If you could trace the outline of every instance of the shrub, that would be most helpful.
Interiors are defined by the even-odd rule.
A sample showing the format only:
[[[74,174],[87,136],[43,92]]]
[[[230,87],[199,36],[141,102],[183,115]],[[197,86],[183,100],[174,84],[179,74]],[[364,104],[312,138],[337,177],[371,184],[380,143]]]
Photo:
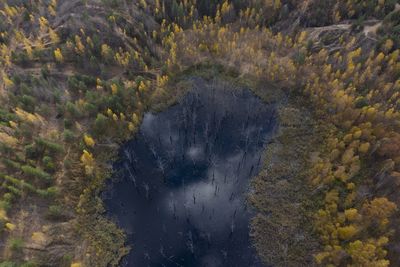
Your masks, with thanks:
[[[51,205],[48,210],[47,213],[47,217],[50,219],[56,220],[61,218],[63,217],[62,210],[63,212],[63,207],[59,205]]]
[[[73,132],[67,129],[66,130],[65,129],[63,134],[64,138],[64,141],[67,143],[72,143],[75,139],[76,138]]]
[[[13,186],[9,185],[6,185],[5,188],[7,189],[15,195],[18,196],[22,196],[22,191]]]
[[[19,266],[22,267],[34,267],[39,266],[37,264],[31,261],[30,261],[23,263]]]
[[[358,108],[362,108],[369,105],[368,100],[364,97],[360,97],[356,99],[355,103],[355,107]]]
[[[41,69],[41,74],[44,79],[47,79],[50,75],[50,71],[48,67],[46,66],[48,65],[44,65]]]
[[[20,238],[12,238],[7,241],[7,242],[10,249],[14,251],[21,251],[24,244],[24,241]]]
[[[86,85],[82,82],[75,76],[72,76],[68,78],[68,84],[69,88],[77,93],[81,90],[86,91],[87,89]]]
[[[8,123],[10,121],[15,121],[19,118],[16,115],[5,110],[0,108],[0,122],[4,122]]]
[[[55,170],[55,165],[51,157],[47,156],[45,156],[42,161],[44,166],[45,170],[49,172],[54,172]]]
[[[70,119],[66,119],[68,118],[64,119],[64,127],[67,129],[71,129],[73,126],[73,121]]]
[[[27,175],[33,176],[37,178],[39,178],[43,180],[47,180],[47,181],[52,179],[52,178],[48,173],[37,167],[35,168],[28,165],[25,165],[21,167],[21,170]]]
[[[17,263],[10,261],[5,261],[0,263],[0,267],[18,267]]]
[[[27,56],[26,52],[15,53],[13,50],[11,58],[14,63],[18,65],[25,66],[25,67],[28,66],[29,60],[28,54]]]
[[[14,198],[12,194],[10,193],[5,193],[3,196],[4,201],[9,202],[11,202]]]
[[[6,158],[2,159],[3,164],[8,168],[14,170],[14,171],[19,170],[21,166],[20,167],[20,163],[17,162]]]
[[[21,189],[25,189],[25,188],[31,191],[35,191],[35,189],[30,183],[26,182],[23,180],[18,179],[11,176],[6,175],[5,177],[4,175],[4,179],[10,183],[11,183],[16,186],[20,188]],[[12,189],[11,191],[13,191]]]
[[[94,133],[98,136],[100,136],[104,134],[107,130],[108,124],[109,126],[108,118],[102,114],[99,113],[96,118],[94,125]]]
[[[86,114],[91,115],[95,115],[98,109],[97,106],[91,103],[85,103],[84,107],[83,107]]]
[[[25,146],[25,153],[27,158],[34,158],[34,159],[38,157],[38,152],[36,147],[35,144],[30,144]]]
[[[73,260],[73,256],[69,254],[65,254],[62,258],[62,261],[65,266],[71,266],[72,260]]]
[[[57,195],[58,191],[56,187],[50,187],[44,190],[42,189],[38,189],[37,188],[36,193],[39,195],[43,197],[48,198],[53,197]]]
[[[67,102],[66,107],[66,109],[65,107],[67,113],[73,118],[80,118],[82,115],[80,111],[78,109],[75,104],[71,102]]]
[[[94,87],[96,84],[96,78],[90,76],[84,75],[75,75],[68,78],[68,85],[70,89],[71,89],[77,93],[80,91],[86,92],[84,91],[88,90],[88,87]]]
[[[9,210],[11,207],[11,203],[9,201],[5,200],[0,200],[0,210]],[[0,220],[2,219],[1,217]],[[9,192],[8,194],[10,194]],[[1,230],[1,226],[0,228]]]
[[[33,113],[35,110],[36,99],[31,96],[27,95],[23,95],[20,99],[20,101],[22,104],[22,108],[27,111]]]
[[[54,154],[58,153],[62,153],[64,150],[63,146],[57,143],[41,138],[37,138],[35,139],[37,146]]]

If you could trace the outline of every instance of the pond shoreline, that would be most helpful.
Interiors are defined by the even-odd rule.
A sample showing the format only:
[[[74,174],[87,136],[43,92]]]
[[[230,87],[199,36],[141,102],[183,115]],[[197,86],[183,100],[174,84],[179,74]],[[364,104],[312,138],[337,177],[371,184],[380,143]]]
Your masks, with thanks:
[[[105,202],[108,207],[109,213],[114,214],[114,216],[118,216],[119,225],[128,232],[128,243],[133,245],[138,250],[145,255],[150,264],[150,259],[159,256],[159,254],[164,255],[168,253],[168,250],[173,250],[173,248],[168,248],[168,242],[165,244],[161,242],[161,251],[154,251],[160,249],[157,247],[156,249],[145,248],[145,251],[150,249],[150,252],[143,252],[142,243],[153,243],[148,241],[147,236],[141,238],[139,233],[139,240],[135,240],[137,243],[132,240],[132,233],[134,237],[138,235],[139,226],[134,227],[131,231],[126,216],[134,216],[130,220],[131,223],[147,216],[148,210],[144,213],[140,211],[142,207],[138,207],[137,205],[135,209],[143,215],[136,215],[136,211],[131,215],[129,215],[129,209],[125,208],[127,199],[130,199],[131,195],[137,191],[137,197],[134,197],[128,203],[140,202],[140,205],[149,205],[151,202],[157,202],[158,195],[154,195],[154,190],[161,193],[166,190],[163,189],[163,183],[173,187],[173,189],[166,189],[168,193],[178,195],[178,198],[181,193],[184,198],[189,194],[191,197],[183,201],[185,204],[181,206],[178,203],[182,201],[175,202],[175,199],[168,209],[173,211],[174,222],[170,222],[169,228],[175,229],[174,225],[177,224],[177,220],[183,228],[183,222],[179,222],[181,215],[179,215],[180,208],[186,215],[186,225],[191,225],[188,231],[189,238],[184,238],[185,242],[192,241],[192,245],[187,248],[192,253],[188,253],[193,255],[187,255],[182,258],[180,263],[175,262],[175,264],[184,264],[185,263],[192,262],[191,264],[211,264],[210,266],[225,266],[229,264],[230,266],[236,266],[231,264],[244,264],[244,262],[240,263],[241,260],[249,260],[252,258],[251,254],[247,256],[245,247],[240,248],[240,246],[245,246],[246,242],[243,241],[235,241],[236,235],[242,235],[241,239],[248,239],[249,232],[248,226],[242,222],[241,216],[248,217],[252,213],[248,212],[248,208],[246,203],[246,188],[248,188],[248,182],[243,182],[243,186],[241,180],[257,173],[256,169],[260,166],[261,154],[264,149],[262,144],[265,142],[261,141],[253,141],[260,138],[260,134],[256,130],[249,126],[256,121],[263,121],[263,112],[269,112],[265,114],[274,114],[267,110],[270,110],[269,106],[271,105],[261,104],[261,100],[258,97],[252,96],[251,104],[245,104],[245,101],[242,103],[235,98],[246,99],[252,94],[237,88],[233,91],[230,89],[225,88],[235,86],[233,84],[214,80],[211,83],[211,87],[217,88],[215,93],[206,93],[210,95],[201,96],[206,91],[195,87],[190,91],[189,95],[180,100],[179,104],[172,106],[161,113],[154,115],[150,113],[146,114],[143,121],[140,133],[135,139],[127,143],[128,145],[124,145],[125,149],[121,149],[121,156],[126,158],[124,163],[116,163],[116,168],[125,168],[125,177],[127,175],[130,177],[130,181],[122,182],[117,181],[114,185],[117,189],[117,197],[119,200],[117,201],[105,199]],[[162,151],[159,151],[158,146],[163,147],[162,143],[169,147],[168,149],[174,148],[175,151],[180,145],[175,145],[175,139],[183,134],[180,132],[172,135],[171,132],[164,138],[161,132],[156,134],[158,137],[152,136],[153,132],[146,134],[150,136],[145,137],[144,143],[141,145],[142,136],[151,129],[152,132],[154,127],[149,125],[157,125],[157,128],[163,128],[165,131],[171,131],[171,126],[163,125],[165,119],[157,120],[157,116],[163,116],[163,114],[173,113],[180,108],[180,103],[187,101],[188,106],[193,108],[183,109],[182,114],[187,114],[188,111],[193,113],[182,119],[187,120],[187,122],[184,122],[184,141],[186,145],[183,146],[188,146],[188,155],[193,163],[193,167],[185,167],[181,170],[179,168],[177,173],[168,174],[168,164],[176,161],[178,157],[173,156],[174,159],[167,160],[163,158]],[[227,156],[230,155],[217,149],[218,153],[204,159],[208,162],[206,167],[208,173],[200,173],[199,179],[201,175],[211,176],[207,178],[208,182],[203,181],[198,186],[190,187],[192,182],[187,180],[183,186],[183,193],[176,192],[176,186],[182,186],[177,184],[176,182],[170,182],[170,179],[181,179],[181,175],[187,175],[187,171],[194,167],[195,173],[202,170],[203,161],[202,157],[204,153],[215,147],[221,146],[221,149],[228,149],[233,151],[228,153],[234,153],[235,156]],[[155,162],[156,166],[151,165],[147,167],[149,169],[145,172],[148,174],[158,168],[159,169],[158,176],[164,176],[158,179],[160,182],[155,182],[155,177],[158,174],[150,175],[151,178],[149,181],[140,180],[140,168],[130,167],[130,164],[136,164],[132,162],[140,162],[140,156],[138,158],[130,147],[129,143],[135,143],[139,150],[138,153],[143,157],[144,150],[148,143],[151,144],[153,137],[154,141],[152,146],[155,146],[145,162],[152,161],[152,158],[159,158],[159,160]],[[233,214],[218,218],[217,221],[223,219],[216,224],[212,223],[208,226],[206,220],[200,219],[203,218],[203,213],[209,213],[209,220],[213,220],[214,208],[211,208],[216,205],[223,205],[226,208],[232,205],[231,212]],[[222,242],[210,241],[215,235],[220,236],[216,230],[218,227],[227,224],[228,228],[227,236],[222,238],[229,238]],[[218,174],[225,169],[220,169],[225,167],[220,167],[227,163],[230,166],[233,164],[239,166],[237,168],[228,167],[228,169],[236,170],[232,174],[237,176],[236,182],[233,180],[233,176],[225,174],[225,177],[218,177]],[[239,129],[237,123],[230,123],[226,121],[233,120],[243,123],[242,132],[232,132],[228,135],[224,134],[225,129],[229,130],[233,125]],[[143,257],[139,256],[133,258],[129,256],[123,262],[128,260],[130,265],[132,261],[137,264],[141,257],[140,264],[145,264]],[[222,263],[227,260],[226,256],[229,253],[232,253],[230,258],[234,258],[237,253],[241,254],[241,257],[230,263]],[[200,122],[206,118],[205,124],[200,123],[195,128],[190,128],[190,124],[192,119],[196,120],[197,118]],[[239,101],[237,103],[243,105],[243,112],[248,112],[241,115],[242,111],[234,108],[237,104],[230,104],[229,101]],[[161,220],[163,212],[160,213],[161,208],[157,206],[155,209],[158,210],[154,216],[157,217],[157,220]],[[261,145],[261,147],[255,155],[251,148],[257,143]],[[250,140],[249,145],[247,141],[240,140],[247,131],[251,136],[247,136],[247,140]],[[126,184],[127,182],[134,185],[137,190],[127,190],[126,187],[130,185]],[[226,186],[232,183],[233,189],[235,191],[231,192],[224,189]],[[196,216],[200,219],[200,225],[193,226]],[[218,96],[220,92],[228,90],[230,93],[223,96]],[[238,242],[238,245],[232,246],[226,251],[226,247],[229,243],[234,244],[235,242]],[[169,242],[174,242],[174,238],[172,240],[162,233],[158,234],[157,236],[163,235]],[[244,193],[243,197],[240,197],[241,194],[234,193],[237,189],[242,188],[239,190]],[[201,252],[201,247],[208,246],[208,249],[205,250],[211,252]],[[262,266],[261,263],[252,262],[251,266]],[[208,187],[210,187],[214,193],[208,196]],[[238,205],[244,207],[244,213],[238,212],[240,210]],[[271,124],[271,119],[265,129],[274,129],[269,126]],[[174,261],[167,261],[162,264],[174,264]],[[205,102],[197,102],[202,101],[197,99],[210,99]],[[200,81],[192,78],[195,85]],[[201,137],[203,132],[207,136],[205,139]],[[146,168],[145,165],[138,163],[141,168]],[[243,204],[232,204],[240,200]],[[223,160],[218,163],[211,162],[216,158],[215,161]],[[202,149],[202,142],[204,142],[206,148]],[[185,205],[193,205],[187,210]],[[206,238],[206,241],[202,241],[204,238],[203,235],[209,236]],[[194,110],[193,107],[197,107],[200,110],[196,113],[196,108]],[[223,218],[232,217],[225,222]],[[222,102],[213,102],[221,98]],[[168,224],[168,218],[162,220]],[[187,193],[186,191],[193,190],[193,197],[191,192]],[[205,110],[209,115],[203,116]],[[240,147],[238,152],[235,143]],[[226,106],[227,109],[221,108],[219,106]],[[206,191],[200,191],[203,186]],[[153,226],[153,229],[158,229],[158,226]],[[228,114],[233,111],[234,116]],[[123,263],[123,266],[132,266]],[[239,248],[239,250],[235,253],[233,251]],[[200,252],[197,253],[195,250],[200,249]],[[163,228],[168,228],[168,226],[163,225]],[[211,137],[211,143],[209,143],[209,137]],[[182,155],[182,159],[178,159],[186,161]],[[218,202],[211,199],[219,199]],[[121,202],[118,205],[113,202]],[[225,146],[235,146],[230,148]],[[225,251],[226,255],[220,251]],[[225,265],[215,265],[215,264],[225,264]],[[237,135],[236,140],[233,136]],[[200,127],[206,126],[206,129]],[[194,136],[187,139],[188,136]],[[199,231],[200,235],[195,233]],[[260,156],[256,156],[258,152]],[[213,125],[216,130],[213,130]],[[260,125],[260,130],[263,129]],[[122,195],[125,197],[118,197]],[[216,246],[215,249],[211,247]],[[169,257],[176,257],[173,255]],[[210,125],[210,129],[207,126]],[[188,131],[186,127],[189,127]],[[171,167],[173,169],[177,167]],[[145,225],[148,225],[149,221]],[[244,230],[243,234],[240,234]],[[250,249],[250,243],[248,245]],[[223,197],[225,194],[226,198]],[[212,101],[209,103],[207,101]],[[220,130],[218,124],[221,128]],[[240,149],[241,146],[243,150]],[[209,255],[207,253],[212,253]]]

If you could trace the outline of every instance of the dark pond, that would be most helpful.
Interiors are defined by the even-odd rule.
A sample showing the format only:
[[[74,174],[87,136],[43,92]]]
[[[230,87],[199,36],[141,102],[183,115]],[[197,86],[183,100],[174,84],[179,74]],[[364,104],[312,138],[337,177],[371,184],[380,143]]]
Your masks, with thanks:
[[[200,79],[194,79],[194,88],[176,105],[158,114],[146,113],[139,133],[134,140],[125,143],[121,149],[119,161],[115,163],[114,168],[119,179],[103,194],[109,216],[115,218],[119,225],[127,232],[128,242],[132,249],[128,256],[124,258],[122,266],[214,266],[263,266],[256,255],[249,236],[249,221],[253,213],[246,203],[246,196],[249,191],[249,179],[259,171],[264,145],[273,132],[275,120],[273,107],[266,105],[249,91],[237,88],[233,90],[228,83],[214,81],[208,83]]]

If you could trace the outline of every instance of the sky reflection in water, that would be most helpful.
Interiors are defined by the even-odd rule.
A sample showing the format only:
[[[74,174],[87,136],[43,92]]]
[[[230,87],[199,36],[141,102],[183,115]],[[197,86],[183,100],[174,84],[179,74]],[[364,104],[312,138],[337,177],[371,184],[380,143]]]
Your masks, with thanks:
[[[262,266],[251,245],[249,235],[249,221],[251,217],[251,211],[245,200],[250,178],[259,171],[263,146],[273,132],[275,121],[273,108],[265,104],[247,90],[230,90],[228,84],[214,81],[208,83],[200,79],[195,79],[195,88],[186,95],[180,103],[159,114],[146,114],[138,136],[121,147],[120,160],[115,163],[114,167],[121,179],[103,194],[108,212],[128,234],[128,243],[133,247],[130,253],[123,261],[122,266],[211,266]]]

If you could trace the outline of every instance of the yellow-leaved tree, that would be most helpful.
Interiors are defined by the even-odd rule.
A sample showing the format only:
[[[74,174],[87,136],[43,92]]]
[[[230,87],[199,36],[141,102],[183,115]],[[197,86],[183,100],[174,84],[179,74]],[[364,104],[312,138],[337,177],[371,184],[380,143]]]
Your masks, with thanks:
[[[83,140],[84,138],[84,144],[85,142],[86,146],[90,147],[94,147],[95,143],[94,139],[91,136],[87,134],[85,134]]]
[[[60,48],[57,48],[54,52],[54,56],[57,62],[60,63],[64,62],[64,59]]]
[[[80,158],[81,161],[84,166],[86,175],[90,175],[93,174],[95,161],[94,162],[94,158],[92,154],[86,150],[83,150],[83,152]]]

